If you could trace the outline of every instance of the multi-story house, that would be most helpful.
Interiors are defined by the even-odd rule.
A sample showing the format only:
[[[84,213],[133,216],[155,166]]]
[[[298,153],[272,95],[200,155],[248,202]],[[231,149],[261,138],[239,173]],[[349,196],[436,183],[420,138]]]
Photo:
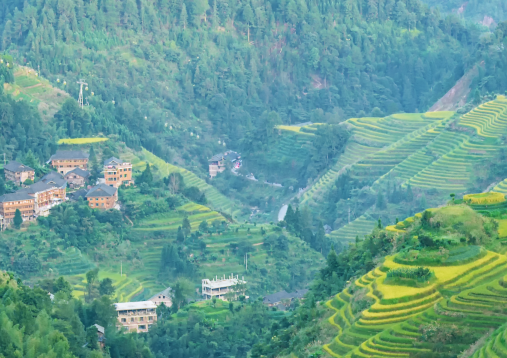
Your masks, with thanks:
[[[68,172],[64,175],[64,178],[67,182],[70,188],[78,188],[84,186],[86,182],[90,176],[90,173],[86,170],[79,168],[74,168],[74,169]]]
[[[85,196],[87,201],[90,208],[97,209],[110,209],[114,208],[118,198],[117,193],[117,188],[104,184],[99,184],[89,190]]]
[[[33,218],[34,212],[34,198],[26,193],[22,192],[18,192],[10,194],[5,194],[0,197],[0,216],[3,217],[3,224],[6,225],[13,221],[15,215],[16,209],[20,210],[23,220],[29,220]]]
[[[75,168],[79,168],[87,170],[89,154],[82,151],[57,151],[50,159],[51,164],[60,174],[65,174]]]
[[[126,327],[128,331],[134,332],[147,332],[153,323],[157,321],[156,307],[157,309],[156,303],[149,301],[140,301],[142,302],[137,302],[115,303],[115,307],[118,315],[118,327]]]
[[[202,295],[204,299],[208,299],[217,298],[226,301],[230,299],[235,299],[239,296],[245,294],[247,282],[237,276],[232,275],[227,278],[226,279],[224,275],[221,279],[216,278],[211,280],[207,279],[202,279]]]
[[[41,180],[19,191],[25,193],[34,198],[34,205],[33,209],[36,216],[49,216],[49,210],[53,207],[60,204],[65,201],[66,193],[66,185],[59,185],[51,181],[45,182]]]
[[[22,184],[28,179],[34,181],[35,177],[35,173],[33,168],[27,166],[20,163],[16,161],[11,161],[6,165],[4,167],[4,172],[6,181],[11,181],[18,185]]]
[[[104,161],[104,169],[103,167],[105,182],[106,184],[117,188],[123,185],[128,186],[133,183],[132,176],[132,163],[126,162],[114,157],[112,157]]]

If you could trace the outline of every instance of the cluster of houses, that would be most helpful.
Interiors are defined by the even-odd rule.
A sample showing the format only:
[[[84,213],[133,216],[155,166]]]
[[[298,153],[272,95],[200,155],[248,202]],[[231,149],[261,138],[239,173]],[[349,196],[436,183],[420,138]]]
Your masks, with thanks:
[[[116,207],[118,198],[117,191],[121,185],[132,185],[132,164],[113,157],[105,160],[103,165],[104,179],[100,179],[93,186],[88,185],[90,174],[88,170],[89,154],[82,151],[57,151],[48,161],[55,170],[48,173],[34,183],[35,177],[35,170],[16,161],[11,161],[3,167],[6,181],[11,181],[21,187],[18,191],[0,196],[0,229],[4,228],[13,221],[16,210],[20,211],[23,220],[31,220],[41,216],[47,216],[50,209],[69,199],[78,200],[81,196],[87,201],[90,208],[97,209],[111,209]],[[68,188],[73,192],[67,193]]]

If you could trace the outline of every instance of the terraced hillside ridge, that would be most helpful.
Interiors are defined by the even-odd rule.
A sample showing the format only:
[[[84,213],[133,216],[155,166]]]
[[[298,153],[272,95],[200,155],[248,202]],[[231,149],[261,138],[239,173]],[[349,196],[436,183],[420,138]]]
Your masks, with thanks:
[[[354,220],[342,227],[337,230],[333,230],[328,236],[333,239],[337,241],[344,242],[350,242],[354,241],[357,237],[361,239],[366,235],[370,233],[377,223],[377,221],[373,219],[368,215],[362,215],[362,216]]]
[[[325,304],[335,313],[328,320],[336,328],[337,336],[323,347],[332,357],[408,357],[430,356],[437,349],[438,341],[431,338],[433,334],[460,330],[467,333],[459,340],[446,342],[446,351],[461,352],[475,342],[473,337],[486,337],[489,331],[500,328],[472,357],[504,357],[505,325],[507,318],[507,256],[500,252],[491,251],[481,246],[462,244],[457,233],[453,233],[452,226],[463,220],[467,221],[466,225],[481,217],[464,206],[452,206],[447,208],[429,210],[442,220],[442,225],[450,225],[439,231],[438,226],[431,230],[437,238],[444,233],[449,243],[447,251],[431,248],[418,251],[402,251],[398,254],[386,257],[381,265],[356,280]],[[387,229],[402,235],[422,218],[421,213]],[[368,302],[366,309],[357,310],[359,300]],[[419,276],[414,273],[422,268],[426,269],[426,274]],[[489,247],[497,249],[504,245],[492,242]],[[475,197],[485,198],[479,194]]]
[[[337,327],[338,335],[334,341],[323,347],[334,357],[387,357],[394,353],[398,356],[409,357],[416,352],[425,352],[425,347],[417,344],[419,325],[437,320],[458,321],[456,316],[444,314],[456,312],[465,315],[465,320],[475,320],[481,329],[496,327],[505,322],[506,314],[498,316],[493,312],[494,303],[507,292],[503,285],[503,278],[507,269],[507,257],[488,251],[487,254],[472,262],[462,265],[443,267],[432,267],[438,280],[434,283],[422,288],[398,286],[394,287],[383,283],[386,277],[385,271],[411,267],[395,263],[392,257],[386,258],[384,265],[355,281],[354,287],[368,289],[368,295],[374,302],[369,308],[354,317],[349,304],[351,294],[347,288],[326,304],[337,312],[330,318],[330,322]],[[441,295],[440,290],[461,291],[446,299]],[[507,303],[504,299],[499,302],[504,308]]]
[[[486,343],[478,350],[473,354],[471,358],[490,358],[488,357],[497,358],[503,358],[507,357],[507,325],[504,325],[494,332]]]
[[[438,112],[428,113],[423,116],[438,118],[444,113],[448,116],[416,131],[382,149],[355,159],[354,163],[346,167],[342,167],[341,172],[335,174],[329,171],[308,190],[303,200],[317,213],[321,212],[326,195],[337,177],[347,169],[353,178],[372,183],[373,193],[386,186],[388,181],[404,185],[410,183],[414,190],[421,192],[431,192],[430,196],[435,205],[447,201],[450,193],[465,194],[468,185],[475,175],[474,170],[477,165],[497,155],[502,148],[502,139],[507,133],[507,100],[505,96],[498,96],[496,100],[484,104],[459,118],[451,112]],[[360,132],[352,126],[353,139],[347,146],[356,144],[355,137],[372,139],[372,134],[364,131],[372,128],[372,124],[367,120],[352,120],[345,122],[363,126]],[[358,219],[364,216],[375,216],[375,206],[356,213]],[[507,194],[507,180],[496,185],[492,190],[496,192]],[[378,140],[389,138],[389,133],[396,133],[388,127],[382,135],[377,135]],[[348,147],[338,160],[337,165],[341,164]],[[340,230],[341,226],[335,227],[335,231]],[[347,203],[336,203],[342,206]],[[346,207],[341,211],[346,211]]]
[[[438,128],[442,127],[452,118],[453,112],[437,112],[425,114],[397,114],[383,118],[355,118],[347,120],[344,124],[352,133],[344,152],[330,170],[320,177],[302,197],[302,202],[317,208],[323,196],[331,188],[338,176],[348,170],[359,179],[366,179],[372,182],[389,171],[395,166],[403,161],[412,154],[426,145],[438,135]]]
[[[41,116],[45,121],[50,120],[59,109],[65,100],[70,96],[64,91],[51,85],[49,81],[39,76],[35,70],[28,67],[21,66],[17,66],[14,73],[15,82],[11,84],[7,83],[3,85],[6,93],[10,94],[17,100],[23,100],[37,107]]]

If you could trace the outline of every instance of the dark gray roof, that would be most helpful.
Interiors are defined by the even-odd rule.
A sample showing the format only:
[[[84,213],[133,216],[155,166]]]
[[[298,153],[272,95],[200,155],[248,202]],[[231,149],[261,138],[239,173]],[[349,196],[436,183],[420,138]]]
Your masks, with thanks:
[[[74,169],[66,173],[64,177],[66,177],[68,174],[73,173],[86,179],[87,178],[90,176],[90,172],[87,171],[83,169],[79,168],[74,168]]]
[[[31,199],[35,199],[27,193],[23,191],[19,191],[14,193],[9,194],[5,194],[1,196],[0,197],[0,202],[7,202],[24,200]]]
[[[41,182],[49,184],[54,184],[58,187],[66,187],[67,183],[68,182],[64,179],[63,175],[57,172],[52,171],[42,177],[38,182]]]
[[[105,330],[104,327],[97,324],[94,324],[94,325],[97,329],[98,332],[104,334]]]
[[[67,159],[87,159],[89,158],[89,154],[82,151],[58,151],[53,155],[51,156],[50,160]]]
[[[117,189],[108,185],[104,184],[100,184],[90,189],[86,195],[86,197],[101,197],[108,196],[108,197],[112,196],[116,193]]]
[[[281,291],[270,295],[265,296],[263,300],[263,303],[268,304],[275,304],[279,302],[284,299],[290,299],[290,298],[289,294],[285,291]]]
[[[211,156],[213,157],[208,160],[210,161],[219,161],[223,159],[224,155],[223,153],[219,153],[221,154],[217,154],[213,156]]]
[[[105,166],[109,165],[118,164],[122,164],[123,162],[123,161],[115,157],[112,157],[104,161],[104,164]]]
[[[297,290],[293,293],[290,294],[294,296],[291,298],[295,298],[299,299],[303,298],[305,294],[310,290],[307,289],[299,289],[301,290]]]
[[[34,171],[34,169],[30,167],[16,161],[10,161],[6,166],[5,164],[4,169],[13,172],[19,172],[30,171]]]
[[[236,153],[238,152],[230,151],[228,151],[224,153],[220,153],[213,156],[212,157],[209,161],[219,161],[223,159],[232,161],[236,159],[240,158],[240,154]]]
[[[154,298],[158,298],[158,296],[165,296],[166,298],[169,297],[170,299],[171,292],[171,288],[169,287],[164,290],[152,296],[149,300],[156,299]]]
[[[78,198],[85,198],[86,195],[89,190],[87,188],[83,188],[81,189],[69,194],[69,196],[70,200],[77,201],[80,199]]]
[[[19,190],[19,192],[24,192],[28,194],[34,194],[40,192],[41,192],[55,188],[58,188],[59,186],[55,184],[42,182],[43,181],[39,181],[35,183],[26,187],[26,188]]]

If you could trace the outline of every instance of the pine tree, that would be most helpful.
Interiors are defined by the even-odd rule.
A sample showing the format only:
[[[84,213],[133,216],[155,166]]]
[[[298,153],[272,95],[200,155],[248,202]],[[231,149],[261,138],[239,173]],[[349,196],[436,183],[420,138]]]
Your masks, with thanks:
[[[141,175],[138,179],[138,183],[145,183],[149,185],[151,185],[153,181],[153,176],[151,172],[150,164],[148,162],[145,169]]]
[[[179,243],[183,243],[185,241],[185,237],[182,227],[180,227],[182,226],[178,227],[177,236],[177,240]]]
[[[183,219],[182,227],[184,231],[185,235],[189,235],[191,231],[191,227],[190,222],[187,216]]]
[[[23,219],[21,215],[21,213],[19,209],[16,209],[14,218],[13,220],[13,224],[15,228],[19,229],[22,223],[23,223]]]
[[[185,4],[183,4],[182,7],[180,15],[180,24],[183,25],[183,28],[186,29],[186,26],[188,22],[188,16]]]
[[[381,191],[379,191],[377,195],[376,204],[376,209],[378,210],[382,210],[386,208],[387,206],[386,202],[383,195]]]
[[[405,200],[408,202],[412,202],[414,198],[410,183],[410,181],[407,186],[407,188],[405,196]]]

